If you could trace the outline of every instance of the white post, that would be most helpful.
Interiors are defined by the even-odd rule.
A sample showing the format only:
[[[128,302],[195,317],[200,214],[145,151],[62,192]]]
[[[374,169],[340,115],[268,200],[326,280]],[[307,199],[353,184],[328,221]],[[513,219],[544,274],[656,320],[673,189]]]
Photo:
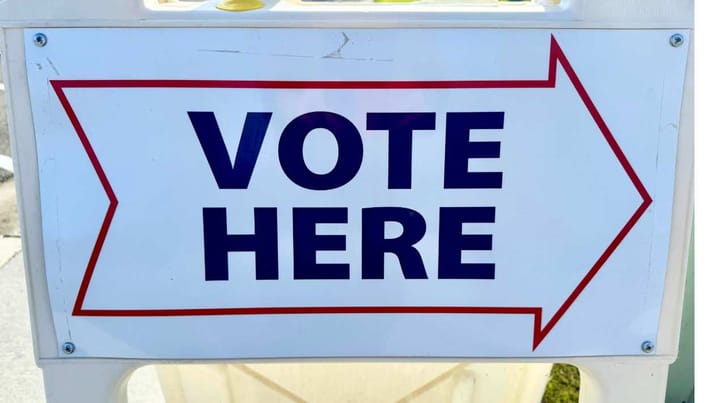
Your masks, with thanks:
[[[603,361],[597,362],[576,363],[581,375],[579,403],[588,403],[627,402],[640,403],[657,403],[664,402],[669,364],[663,361],[636,362],[617,362]]]
[[[110,403],[127,403],[127,386],[128,380],[132,373],[138,366],[129,362],[115,361],[102,361],[58,360],[50,362],[41,362],[43,373],[47,403],[64,403],[68,402],[85,403],[105,402]]]

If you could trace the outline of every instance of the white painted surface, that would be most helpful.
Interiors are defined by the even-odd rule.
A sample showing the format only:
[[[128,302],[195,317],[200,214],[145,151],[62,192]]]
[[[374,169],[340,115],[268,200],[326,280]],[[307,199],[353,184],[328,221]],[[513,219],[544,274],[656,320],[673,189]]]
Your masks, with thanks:
[[[687,48],[671,48],[666,39],[675,31],[382,31],[344,30],[351,41],[343,48],[343,32],[332,30],[180,30],[47,30],[51,45],[41,49],[28,44],[26,54],[38,149],[46,265],[57,341],[74,340],[78,356],[156,358],[314,357],[333,356],[423,356],[428,357],[638,355],[640,342],[656,339],[668,248],[678,122]],[[70,315],[108,202],[87,156],[47,80],[62,79],[351,80],[546,80],[551,33],[555,36],[587,92],[654,201],[586,289],[534,352],[532,315],[324,315],[115,318]],[[153,309],[306,306],[466,306],[543,307],[543,327],[640,204],[640,198],[560,66],[556,89],[378,90],[70,89],[64,90],[120,201],[83,307],[87,309]],[[344,188],[325,192],[303,191],[285,178],[277,163],[277,138],[284,125],[296,115],[314,110],[332,110],[347,116],[360,129],[365,149],[364,162],[356,178]],[[230,281],[209,284],[203,280],[201,207],[227,206],[231,231],[249,231],[252,207],[277,206],[280,224],[280,280],[260,283],[252,278],[253,256],[231,257]],[[430,280],[403,280],[394,259],[386,259],[386,280],[359,280],[359,209],[387,205],[412,207],[428,221],[428,234],[419,244]],[[502,191],[441,189],[444,112],[505,110],[505,128],[487,136],[502,141],[502,158],[470,165],[472,169],[501,169],[506,177]],[[274,113],[249,191],[218,190],[185,112],[192,109],[215,111],[227,144],[237,144],[245,111],[270,111]],[[496,223],[473,228],[494,234],[493,251],[474,255],[496,263],[496,280],[436,280],[436,216],[439,206],[497,205]],[[349,207],[348,225],[321,226],[323,233],[347,234],[348,252],[320,255],[320,262],[350,262],[351,280],[334,281],[291,280],[289,209],[313,205]],[[387,134],[363,130],[366,111],[436,111],[436,132],[414,135],[413,189],[400,192],[386,190]],[[311,157],[321,162],[333,144],[317,138]],[[88,48],[94,49],[94,58],[84,56]]]

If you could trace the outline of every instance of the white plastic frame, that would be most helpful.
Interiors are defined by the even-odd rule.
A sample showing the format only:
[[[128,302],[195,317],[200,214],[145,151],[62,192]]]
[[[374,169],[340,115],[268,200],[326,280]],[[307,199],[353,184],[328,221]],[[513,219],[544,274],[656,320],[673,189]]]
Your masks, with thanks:
[[[582,375],[581,402],[657,402],[664,398],[668,367],[677,357],[693,208],[694,87],[693,0],[564,0],[559,9],[533,13],[515,12],[491,12],[444,9],[418,11],[409,4],[406,9],[370,13],[365,10],[309,11],[275,10],[278,0],[269,0],[265,9],[246,13],[227,13],[216,11],[209,5],[188,11],[148,7],[140,0],[73,0],[57,1],[35,0],[0,0],[0,45],[6,90],[9,98],[9,120],[15,170],[35,355],[38,365],[43,368],[48,401],[98,401],[119,402],[126,401],[125,385],[130,374],[137,367],[161,362],[142,360],[77,359],[58,355],[44,269],[37,159],[25,64],[23,28],[36,27],[336,27],[548,28],[690,29],[689,54],[680,123],[670,250],[656,351],[653,356],[516,359],[510,358],[473,360],[485,362],[568,362],[578,366]]]
[[[563,0],[553,6],[501,4],[498,8],[481,4],[476,7],[461,7],[442,4],[391,4],[362,6],[356,5],[293,6],[294,2],[287,0],[266,0],[264,9],[241,13],[217,11],[214,6],[221,0],[212,0],[190,8],[184,5],[160,4],[155,0],[70,0],[60,1],[32,0],[0,0],[0,23],[6,27],[128,27],[133,26],[152,27],[156,26],[231,27],[413,27],[424,28],[428,27],[557,28],[691,28],[693,23],[693,0]]]

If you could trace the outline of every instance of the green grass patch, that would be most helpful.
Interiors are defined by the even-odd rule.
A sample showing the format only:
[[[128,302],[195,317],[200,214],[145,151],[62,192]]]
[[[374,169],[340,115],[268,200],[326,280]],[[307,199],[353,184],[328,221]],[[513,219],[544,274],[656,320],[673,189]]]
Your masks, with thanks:
[[[551,376],[546,388],[542,401],[542,403],[577,403],[579,399],[580,376],[577,368],[571,365],[565,364],[554,364],[551,372]]]

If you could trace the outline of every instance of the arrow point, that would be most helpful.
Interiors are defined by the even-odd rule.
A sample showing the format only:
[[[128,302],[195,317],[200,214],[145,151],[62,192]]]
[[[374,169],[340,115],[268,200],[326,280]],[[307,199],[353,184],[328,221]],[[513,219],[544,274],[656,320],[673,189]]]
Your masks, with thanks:
[[[543,323],[542,306],[534,311],[533,352],[540,344],[604,265],[625,237],[632,229],[652,203],[652,199],[597,109],[560,46],[555,37],[551,34],[551,39],[548,80],[550,87],[557,88],[557,70],[559,64],[585,106],[607,144],[642,200],[640,204],[591,267],[566,299],[558,307],[551,305],[545,307],[548,314],[547,323]]]

